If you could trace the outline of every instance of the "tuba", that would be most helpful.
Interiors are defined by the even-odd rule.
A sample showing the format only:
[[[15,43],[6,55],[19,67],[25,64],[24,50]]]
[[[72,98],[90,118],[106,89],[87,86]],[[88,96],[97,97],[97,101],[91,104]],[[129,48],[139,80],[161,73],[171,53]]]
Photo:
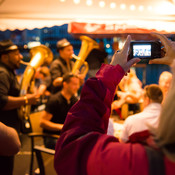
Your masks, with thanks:
[[[25,69],[21,83],[20,94],[20,96],[24,96],[28,93],[33,93],[34,83],[34,76],[37,68],[43,65],[48,65],[52,62],[53,58],[53,54],[51,50],[47,47],[45,45],[41,45],[39,46],[33,47],[30,51],[30,53],[31,59],[29,63],[24,63],[26,62],[21,61],[21,64],[23,64],[27,65],[26,69]],[[21,106],[18,110],[18,115],[21,120],[24,120],[24,118],[26,122],[29,118],[31,107],[31,105],[24,105],[26,106]],[[24,127],[28,128],[30,127],[30,123],[29,122],[24,124],[27,125]]]
[[[80,36],[80,39],[82,42],[79,54],[77,55],[79,56],[77,56],[73,54],[73,58],[77,59],[76,60],[76,61],[73,67],[72,72],[74,74],[78,72],[79,72],[85,76],[86,76],[87,73],[89,68],[88,64],[85,60],[90,52],[91,52],[91,50],[95,48],[99,48],[98,43],[94,40],[90,38],[87,36]]]

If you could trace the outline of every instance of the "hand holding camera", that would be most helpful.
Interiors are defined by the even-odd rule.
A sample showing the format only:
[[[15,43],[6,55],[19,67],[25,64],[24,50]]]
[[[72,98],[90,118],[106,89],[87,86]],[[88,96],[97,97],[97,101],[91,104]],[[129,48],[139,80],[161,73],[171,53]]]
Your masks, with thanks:
[[[133,41],[135,42],[131,42],[130,49],[129,59],[135,58],[139,57],[137,58],[144,59],[150,59],[148,60],[158,58],[162,57],[161,56],[161,43],[158,41]]]
[[[158,59],[151,60],[150,59],[149,64],[163,64],[170,65],[172,64],[174,59],[175,59],[175,42],[173,42],[169,40],[168,39],[165,35],[156,33],[152,33],[152,35],[160,39],[161,42],[164,47],[163,49],[165,54],[162,58],[160,57],[156,58]]]
[[[128,55],[129,60],[137,57],[144,60],[148,60],[149,62],[149,64],[162,64],[171,65],[171,64],[175,58],[175,42],[170,41],[165,35],[156,33],[153,33],[151,34],[161,40],[159,41],[138,41],[132,42],[131,41],[129,57]]]

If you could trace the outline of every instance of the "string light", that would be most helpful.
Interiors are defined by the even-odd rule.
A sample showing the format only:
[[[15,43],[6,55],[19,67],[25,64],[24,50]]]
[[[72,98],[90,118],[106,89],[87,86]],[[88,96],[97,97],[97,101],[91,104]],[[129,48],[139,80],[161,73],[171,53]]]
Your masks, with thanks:
[[[147,10],[148,8],[148,11],[152,11],[153,7],[152,9],[152,6],[148,6]]]
[[[134,11],[136,7],[134,6],[136,5],[131,5],[130,8],[130,10]]]
[[[105,2],[104,1],[100,1],[99,4],[99,6],[103,8],[105,6]]]
[[[110,5],[110,6],[113,10],[116,6],[116,3],[112,2]]]
[[[142,5],[139,6],[139,11],[143,11],[144,10],[144,6]]]
[[[93,4],[92,0],[87,0],[86,3],[89,7],[90,6]]]
[[[142,5],[141,4],[138,8],[139,11],[144,11],[142,10],[147,9],[148,11],[152,11],[153,9],[153,7],[151,6],[145,7]],[[104,0],[100,0],[102,1],[99,1],[99,7],[104,8],[106,4]],[[116,2],[111,2],[110,4],[110,8],[113,9],[115,9],[117,5]],[[93,4],[93,0],[86,0],[86,5],[88,6],[92,6]],[[125,10],[127,6],[125,5],[127,4],[123,3],[119,5],[119,6],[121,10]],[[136,6],[133,4],[131,5],[129,6],[131,7],[129,7],[131,11],[132,11],[136,10]],[[76,4],[78,4],[82,1],[80,0],[74,0],[72,1]],[[162,7],[157,7],[155,8],[158,12],[162,11],[159,9],[162,9]],[[64,2],[67,0],[60,0],[60,2]],[[172,0],[174,1],[175,1],[175,0]]]
[[[120,7],[122,10],[126,9],[126,5],[125,4],[121,4]]]
[[[80,0],[73,0],[75,4],[79,4],[80,2]]]

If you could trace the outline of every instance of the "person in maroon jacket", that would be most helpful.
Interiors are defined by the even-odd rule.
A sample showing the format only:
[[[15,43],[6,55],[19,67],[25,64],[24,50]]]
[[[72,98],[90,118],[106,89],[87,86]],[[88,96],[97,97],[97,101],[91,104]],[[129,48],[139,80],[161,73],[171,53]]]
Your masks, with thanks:
[[[62,175],[132,175],[147,175],[151,173],[156,174],[154,170],[155,168],[159,175],[164,172],[167,175],[173,175],[175,171],[175,126],[174,128],[175,122],[174,111],[175,101],[171,99],[175,98],[175,92],[174,90],[170,100],[167,96],[167,104],[170,106],[164,106],[160,119],[160,124],[154,135],[148,139],[148,145],[153,148],[151,149],[153,153],[158,152],[158,150],[162,151],[160,165],[159,164],[160,159],[156,157],[159,153],[152,159],[149,158],[156,154],[148,154],[148,150],[144,145],[137,143],[119,143],[118,139],[112,136],[108,136],[106,133],[111,110],[111,103],[113,99],[116,87],[125,74],[126,75],[132,65],[140,61],[139,57],[127,61],[128,53],[130,46],[131,37],[129,35],[121,52],[115,53],[109,66],[104,64],[103,64],[98,72],[97,71],[96,77],[88,79],[83,87],[80,100],[69,111],[63,128],[61,136],[57,143],[54,164],[57,174]],[[156,35],[162,42],[167,52],[163,58],[151,61],[151,63],[162,63],[170,65],[175,57],[175,47],[164,35],[156,34]],[[154,163],[149,163],[151,159]]]

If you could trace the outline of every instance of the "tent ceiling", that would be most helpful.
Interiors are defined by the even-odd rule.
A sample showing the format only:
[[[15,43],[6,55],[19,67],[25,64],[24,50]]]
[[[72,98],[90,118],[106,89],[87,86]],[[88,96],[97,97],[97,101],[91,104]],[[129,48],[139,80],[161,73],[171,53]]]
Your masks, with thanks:
[[[55,25],[59,25],[72,22],[84,22],[106,24],[126,23],[131,23],[136,26],[142,24],[142,28],[149,27],[153,24],[153,28],[157,30],[164,30],[168,32],[175,32],[175,5],[174,0],[133,0],[135,1],[125,0],[120,1],[118,0],[102,0],[105,2],[105,6],[103,8],[98,5],[101,0],[92,0],[93,4],[91,6],[87,6],[86,3],[87,0],[80,0],[80,3],[76,4],[75,5],[74,0],[66,0],[62,3],[61,0],[6,0],[0,0],[0,30],[4,30],[11,29],[9,30],[20,29],[29,29],[46,27],[50,27]],[[125,4],[126,8],[123,10],[120,8],[121,2]],[[130,10],[130,7],[133,3],[136,6],[135,10]],[[112,2],[116,3],[116,7],[112,9],[110,6]],[[153,9],[149,11],[147,8],[151,6]],[[143,11],[138,10],[142,5]]]

